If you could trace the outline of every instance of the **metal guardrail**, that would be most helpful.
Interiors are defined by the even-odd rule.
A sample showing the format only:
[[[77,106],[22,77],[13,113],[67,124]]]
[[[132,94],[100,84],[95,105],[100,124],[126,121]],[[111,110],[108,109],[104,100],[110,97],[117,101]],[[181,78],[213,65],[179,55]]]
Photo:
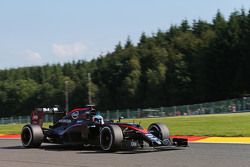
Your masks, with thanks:
[[[141,118],[163,117],[176,116],[200,115],[207,114],[231,113],[240,112],[250,112],[250,97],[242,97],[244,98],[233,99],[214,102],[198,104],[188,105],[177,106],[167,107],[152,108],[142,109],[133,109],[117,110],[113,110],[101,111],[101,113],[105,119],[109,120],[110,119],[117,119],[122,116],[122,117],[130,119]],[[14,117],[0,118],[0,124],[22,124],[29,123],[30,121],[30,116],[17,116],[19,117]],[[51,115],[45,115],[45,121],[43,122],[52,122],[53,119]]]
[[[121,115],[125,118],[133,118],[131,119],[138,118],[160,117],[179,116],[197,115],[210,114],[228,113],[243,112],[250,112],[250,97],[242,97],[244,98],[233,99],[220,101],[205,103],[189,105],[176,106],[168,107],[150,108],[146,109],[136,109],[132,110],[128,109],[124,110],[118,110],[106,111],[102,112],[104,118],[109,119],[118,119]]]
[[[0,124],[23,124],[30,123],[30,121],[31,117],[29,116],[18,116],[16,117],[6,117],[0,118]],[[45,118],[44,122],[52,122],[53,120],[52,116],[48,115],[45,115]]]

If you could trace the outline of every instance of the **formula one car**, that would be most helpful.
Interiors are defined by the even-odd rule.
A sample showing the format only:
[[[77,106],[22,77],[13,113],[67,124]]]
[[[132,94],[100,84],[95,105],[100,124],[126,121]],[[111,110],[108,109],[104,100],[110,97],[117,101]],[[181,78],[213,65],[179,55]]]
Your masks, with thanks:
[[[57,108],[38,108],[33,111],[31,115],[31,123],[24,126],[21,133],[21,138],[23,146],[27,148],[37,148],[43,143],[70,144],[77,144],[98,146],[103,150],[109,152],[123,149],[130,150],[142,148],[146,145],[153,148],[187,146],[188,144],[187,139],[177,138],[170,139],[169,135],[169,131],[165,124],[159,123],[152,123],[147,129],[143,129],[139,124],[131,123],[122,123],[120,117],[118,122],[110,121],[104,121],[103,117],[95,110],[94,106],[86,106],[88,107],[74,109],[67,113],[61,111]],[[46,113],[50,113],[53,114],[54,121],[53,125],[48,128],[43,127],[43,121]]]

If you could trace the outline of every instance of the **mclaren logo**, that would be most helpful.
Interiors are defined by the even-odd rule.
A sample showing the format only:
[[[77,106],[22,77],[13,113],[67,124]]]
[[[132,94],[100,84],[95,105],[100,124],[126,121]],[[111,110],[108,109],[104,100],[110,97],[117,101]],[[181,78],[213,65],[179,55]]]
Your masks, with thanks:
[[[79,111],[76,111],[72,113],[71,116],[73,119],[77,119],[79,115]]]

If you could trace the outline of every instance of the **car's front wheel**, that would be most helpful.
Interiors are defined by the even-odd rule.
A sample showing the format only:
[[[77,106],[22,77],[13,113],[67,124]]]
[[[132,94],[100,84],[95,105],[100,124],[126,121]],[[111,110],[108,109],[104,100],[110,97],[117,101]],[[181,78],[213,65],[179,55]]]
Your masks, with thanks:
[[[156,137],[162,140],[167,139],[171,136],[169,135],[169,131],[168,127],[165,124],[161,123],[152,123],[150,126],[149,124],[148,131]]]
[[[110,152],[111,151],[116,151],[121,145],[121,143],[123,139],[123,134],[121,128],[117,125],[110,125],[102,128],[100,132],[100,145],[102,150]]]

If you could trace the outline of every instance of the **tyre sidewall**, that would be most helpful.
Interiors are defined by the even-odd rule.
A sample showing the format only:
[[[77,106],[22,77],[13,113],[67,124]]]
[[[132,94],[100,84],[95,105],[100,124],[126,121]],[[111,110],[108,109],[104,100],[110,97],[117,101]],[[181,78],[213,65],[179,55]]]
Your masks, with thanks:
[[[30,125],[25,125],[22,130],[21,138],[23,146],[27,148],[32,148],[39,147],[41,144],[43,140],[44,134],[43,136],[43,132],[40,126],[39,125],[35,125],[29,124]],[[29,133],[29,137],[30,137],[26,143],[24,140],[24,136],[25,134],[23,133]]]
[[[148,127],[148,131],[152,130],[153,128],[157,130],[157,133],[159,133],[159,136],[155,136],[162,140],[167,139],[171,136],[169,134],[169,130],[168,128],[165,124],[159,123],[154,123],[152,124]]]
[[[32,147],[33,135],[32,128],[31,130],[30,126],[27,125],[23,127],[21,137],[22,142],[23,146],[28,148],[31,147]],[[22,133],[27,133],[28,132],[29,133],[29,137],[28,142],[24,142],[24,139],[23,139],[25,134]]]
[[[110,128],[112,127],[106,126],[104,127],[103,127],[100,133],[100,144],[101,148],[105,151],[110,151],[112,148],[112,146],[114,142],[114,137],[113,130]],[[109,147],[103,146],[103,141],[102,140],[103,138],[102,137],[103,133],[107,133],[108,132],[109,133],[110,137],[110,140],[108,146]],[[105,132],[106,130],[107,132]]]
[[[121,148],[121,144],[123,140],[123,133],[121,129],[118,125],[110,125],[103,127],[101,131],[100,132],[100,145],[103,151],[107,151],[109,152],[116,151],[120,146]],[[110,140],[108,146],[109,147],[104,147],[103,144],[103,140],[102,142],[103,137],[104,136],[102,136],[104,132],[106,133],[108,132],[110,136]]]

